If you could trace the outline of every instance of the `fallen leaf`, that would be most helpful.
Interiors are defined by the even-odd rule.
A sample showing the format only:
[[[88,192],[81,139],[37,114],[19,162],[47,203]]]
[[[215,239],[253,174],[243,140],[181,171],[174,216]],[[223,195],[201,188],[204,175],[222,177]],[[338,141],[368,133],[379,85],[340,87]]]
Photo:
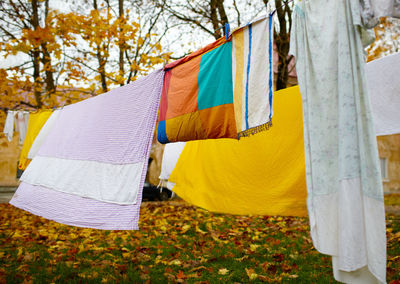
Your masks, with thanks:
[[[258,274],[256,273],[255,273],[254,269],[249,268],[251,269],[249,269],[245,268],[246,273],[250,280],[254,280],[258,278]]]
[[[180,260],[176,259],[173,260],[168,263],[170,265],[177,265],[178,266],[182,264]]]
[[[218,274],[223,275],[225,275],[229,273],[229,270],[225,268],[222,268],[218,270]]]

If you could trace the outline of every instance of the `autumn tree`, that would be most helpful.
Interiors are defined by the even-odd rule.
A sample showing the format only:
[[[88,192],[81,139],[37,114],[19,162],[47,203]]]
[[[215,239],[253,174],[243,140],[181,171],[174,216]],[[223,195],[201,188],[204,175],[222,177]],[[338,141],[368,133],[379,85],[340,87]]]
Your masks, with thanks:
[[[110,87],[128,83],[145,74],[156,65],[168,60],[168,53],[162,53],[160,43],[163,33],[156,34],[157,10],[153,7],[147,7],[148,11],[143,12],[144,7],[137,3],[124,4],[123,0],[118,0],[117,6],[109,1],[94,0],[90,2],[69,3],[84,9],[67,13],[62,13],[51,8],[52,0],[10,0],[0,2],[0,54],[6,58],[14,56],[20,63],[4,67],[0,71],[0,82],[1,109],[6,110],[21,104],[34,108],[51,107],[80,100],[88,96],[107,91]],[[143,16],[146,12],[153,12]]]
[[[168,53],[162,53],[160,40],[164,33],[157,34],[155,23],[157,22],[159,13],[154,9],[148,14],[142,17],[141,14],[146,7],[139,7],[131,3],[126,6],[122,0],[119,0],[116,4],[109,1],[98,3],[98,1],[94,0],[89,10],[79,8],[79,10],[88,10],[87,14],[76,11],[66,15],[68,22],[77,23],[71,27],[72,33],[82,41],[86,43],[76,47],[76,54],[67,56],[72,60],[84,68],[88,74],[87,78],[93,78],[101,82],[102,92],[106,92],[110,85],[123,85],[129,83],[134,80],[140,75],[145,75],[151,68],[168,60]]]
[[[58,48],[55,44],[54,34],[50,33],[48,25],[52,17],[49,10],[49,4],[48,0],[44,1],[34,0],[28,2],[8,0],[0,2],[0,24],[1,50],[4,56],[21,54],[25,55],[26,60],[19,65],[10,68],[11,77],[10,83],[14,83],[18,77],[30,72],[32,80],[24,80],[27,84],[23,86],[23,90],[28,91],[32,91],[35,99],[34,103],[36,107],[40,108],[43,103],[41,95],[43,84],[47,93],[54,93],[56,89],[54,78],[54,73],[52,67],[52,59],[51,54],[54,48]],[[7,95],[15,95],[14,92]],[[20,83],[17,87],[21,87]]]

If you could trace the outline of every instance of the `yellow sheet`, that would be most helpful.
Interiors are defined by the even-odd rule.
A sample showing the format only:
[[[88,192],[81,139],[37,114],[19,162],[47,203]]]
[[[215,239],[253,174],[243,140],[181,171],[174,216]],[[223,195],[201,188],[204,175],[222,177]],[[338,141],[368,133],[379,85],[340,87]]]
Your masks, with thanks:
[[[183,151],[168,181],[175,183],[173,191],[188,202],[211,211],[224,213],[239,214],[279,215],[288,216],[306,216],[306,191],[305,168],[302,110],[302,102],[298,86],[274,92],[274,110],[273,125],[269,130],[250,137],[243,138],[238,141],[230,139],[209,140],[188,142]]]
[[[31,113],[29,116],[28,128],[22,149],[20,154],[18,168],[22,170],[26,169],[30,162],[30,161],[27,157],[30,149],[36,137],[45,123],[52,113],[52,110],[41,110],[35,113]]]

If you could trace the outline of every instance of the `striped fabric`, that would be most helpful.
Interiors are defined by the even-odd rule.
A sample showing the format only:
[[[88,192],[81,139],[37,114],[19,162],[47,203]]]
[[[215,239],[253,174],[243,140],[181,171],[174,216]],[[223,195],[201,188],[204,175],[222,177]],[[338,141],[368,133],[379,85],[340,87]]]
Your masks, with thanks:
[[[234,99],[236,126],[242,133],[244,137],[246,133],[244,131],[262,125],[265,121],[270,122],[272,117],[273,81],[273,65],[272,61],[273,57],[272,52],[273,32],[272,19],[267,20],[260,20],[248,25],[234,33],[232,39],[233,46],[232,55],[232,66],[234,91],[233,95]]]
[[[60,112],[37,154],[21,178],[23,182],[10,203],[38,215],[71,225],[103,229],[136,229],[143,185],[147,169],[147,163],[156,121],[164,73],[161,69],[126,86],[64,108]],[[35,192],[40,198],[47,197],[44,201],[33,203]],[[77,210],[64,209],[69,206]],[[69,205],[63,199],[71,201]],[[87,207],[79,210],[78,206]]]
[[[160,107],[158,131],[158,141],[164,144],[171,142],[223,138],[237,138],[268,129],[271,124],[272,112],[272,90],[273,86],[272,57],[272,16],[268,16],[238,29],[227,39],[223,37],[186,57],[165,66],[165,75]]]
[[[81,227],[109,230],[138,230],[138,225],[140,206],[140,200],[137,204],[127,205],[121,205],[103,202],[57,191],[40,186],[36,186],[25,183],[21,183],[9,204],[34,214],[63,224]],[[138,198],[141,200],[141,193]]]

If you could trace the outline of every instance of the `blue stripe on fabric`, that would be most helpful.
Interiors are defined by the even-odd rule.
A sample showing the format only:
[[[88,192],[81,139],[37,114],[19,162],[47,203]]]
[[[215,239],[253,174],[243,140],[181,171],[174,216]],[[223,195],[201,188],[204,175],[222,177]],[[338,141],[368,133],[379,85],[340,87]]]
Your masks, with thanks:
[[[249,24],[248,26],[249,40],[248,38],[249,43],[248,58],[247,70],[246,79],[246,85],[245,104],[245,117],[246,129],[249,129],[248,114],[248,98],[249,82],[249,78],[251,59],[252,33],[252,24]]]
[[[272,117],[272,108],[273,94],[272,90],[273,88],[272,69],[272,41],[271,34],[272,34],[271,30],[273,17],[272,14],[271,14],[269,18],[269,96],[270,112],[269,119],[273,118]]]
[[[167,137],[166,130],[166,122],[164,119],[163,121],[159,121],[157,133],[157,139],[161,144],[165,144],[170,143],[170,142]]]

